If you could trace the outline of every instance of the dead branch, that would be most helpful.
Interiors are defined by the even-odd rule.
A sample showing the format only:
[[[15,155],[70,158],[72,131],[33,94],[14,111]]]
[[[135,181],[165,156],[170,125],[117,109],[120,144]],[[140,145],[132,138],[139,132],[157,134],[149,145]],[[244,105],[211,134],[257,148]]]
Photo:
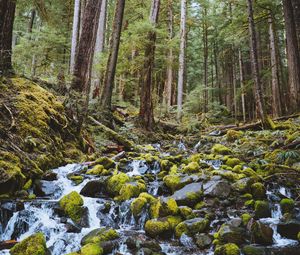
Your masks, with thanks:
[[[12,113],[12,112],[6,104],[3,104],[6,110],[8,111],[11,118],[11,125],[9,129],[10,130],[15,127],[15,119]]]

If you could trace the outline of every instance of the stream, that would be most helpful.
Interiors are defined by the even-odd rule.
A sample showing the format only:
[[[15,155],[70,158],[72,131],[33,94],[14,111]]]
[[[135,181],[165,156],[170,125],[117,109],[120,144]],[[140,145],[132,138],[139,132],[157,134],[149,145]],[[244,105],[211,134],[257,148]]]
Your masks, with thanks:
[[[93,230],[102,227],[110,227],[116,229],[120,236],[117,245],[115,245],[111,254],[144,254],[144,252],[134,253],[130,250],[128,239],[132,239],[151,242],[153,240],[158,243],[161,249],[160,254],[172,255],[179,254],[204,254],[211,255],[215,253],[212,245],[204,250],[200,250],[196,245],[192,238],[184,235],[179,240],[174,237],[168,240],[152,239],[146,236],[144,228],[145,223],[149,218],[148,212],[144,212],[139,219],[134,218],[130,209],[130,205],[133,199],[122,202],[117,202],[108,197],[100,197],[94,198],[83,196],[84,206],[88,209],[87,220],[89,227],[81,228],[74,225],[71,220],[60,216],[57,210],[59,199],[73,191],[80,193],[87,183],[93,180],[97,180],[101,178],[96,176],[81,174],[84,176],[84,181],[76,186],[73,181],[68,179],[68,176],[73,173],[78,173],[87,166],[79,164],[70,164],[53,170],[57,175],[57,179],[53,181],[42,181],[42,186],[45,196],[29,201],[0,201],[0,241],[12,240],[16,240],[20,241],[29,236],[38,232],[42,232],[46,238],[47,246],[53,255],[61,255],[79,251],[81,239],[87,234]],[[294,197],[288,188],[274,185],[268,188],[267,193],[267,198],[271,205],[272,212],[271,217],[260,219],[260,222],[270,226],[273,230],[273,245],[262,247],[266,254],[300,254],[298,241],[284,238],[277,232],[277,227],[282,218],[282,214],[279,206],[280,198],[284,197],[289,198]],[[160,167],[159,163],[150,165],[141,160],[133,160],[127,165],[130,170],[125,173],[130,177],[141,176],[146,174],[154,177],[147,184],[147,192],[155,197],[164,196],[164,192],[159,188],[162,184],[161,179],[157,177],[160,172]],[[237,217],[236,211],[231,211],[228,207],[228,211],[222,213],[222,218],[218,216],[210,223],[210,233],[216,232],[221,224]],[[208,164],[212,165],[214,169],[218,169],[221,163],[217,161],[209,161]],[[1,250],[0,255],[6,255],[10,254],[8,250]],[[300,210],[296,210],[298,219]],[[285,248],[291,249],[286,253]],[[110,204],[108,209],[106,204]]]

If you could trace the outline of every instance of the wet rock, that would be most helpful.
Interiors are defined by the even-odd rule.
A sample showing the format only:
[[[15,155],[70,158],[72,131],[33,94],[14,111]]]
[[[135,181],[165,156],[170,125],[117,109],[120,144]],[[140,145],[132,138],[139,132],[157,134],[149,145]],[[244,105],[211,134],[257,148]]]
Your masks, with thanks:
[[[281,210],[283,214],[286,213],[292,213],[294,209],[295,205],[295,203],[293,199],[292,199],[285,198],[281,200],[280,203]]]
[[[250,191],[250,188],[253,182],[254,181],[250,178],[244,178],[242,179],[241,179],[232,184],[232,186],[233,190],[243,193]]]
[[[100,245],[100,244],[93,243],[89,243],[81,247],[80,254],[83,255],[102,255],[103,253],[103,249]]]
[[[46,242],[45,238],[42,233],[38,233],[38,234],[33,235],[25,239],[16,245],[10,250],[10,254],[13,255],[44,255],[48,254],[47,248],[46,246]]]
[[[57,180],[57,174],[51,171],[46,171],[43,175],[41,179],[47,181],[53,181]]]
[[[231,187],[227,181],[221,180],[212,180],[204,184],[203,188],[204,190],[204,194],[205,196],[209,196],[221,198],[225,198],[229,196],[231,189]]]
[[[89,243],[97,243],[101,242],[114,240],[118,238],[119,238],[119,236],[117,232],[113,229],[109,228],[99,228],[92,231],[82,238],[81,243],[81,245],[85,245]]]
[[[273,229],[268,226],[258,221],[256,221],[252,223],[250,228],[251,234],[251,240],[253,243],[265,245],[271,245],[273,242]]]
[[[68,223],[67,221],[66,226],[67,233],[79,233],[81,232],[81,228],[71,223]]]
[[[182,234],[179,239],[180,243],[180,244],[189,249],[193,249],[197,247],[196,246],[193,240],[193,238],[185,234]]]
[[[262,183],[257,182],[257,183],[252,184],[251,187],[251,193],[252,195],[255,200],[262,200],[266,198],[266,189]]]
[[[207,248],[211,245],[212,241],[212,237],[210,235],[202,233],[195,235],[196,243],[196,244],[200,249],[204,249]]]
[[[300,231],[300,221],[295,220],[291,220],[285,223],[279,223],[277,229],[279,234],[283,237],[290,239],[298,240],[297,236]]]
[[[17,197],[22,198],[27,198],[29,194],[27,191],[23,190],[18,190],[20,191],[16,191],[14,195]]]
[[[257,219],[266,218],[271,217],[271,210],[268,202],[266,201],[256,201],[254,207],[255,214],[254,218]]]
[[[18,242],[15,240],[6,240],[8,241],[4,241],[0,242],[0,251],[3,250],[10,249],[14,247]]]
[[[172,235],[172,227],[166,217],[162,219],[152,220],[148,220],[145,225],[145,230],[146,234],[153,238],[156,237],[168,238],[169,237]]]
[[[0,203],[0,220],[2,227],[2,229],[5,229],[10,219],[13,215],[13,213],[24,210],[24,203],[20,201],[16,201],[18,202],[6,202]],[[1,230],[1,226],[0,228]]]
[[[114,250],[115,249],[118,247],[119,243],[119,241],[117,240],[111,240],[109,241],[103,241],[101,242],[101,246],[103,250],[103,254],[111,254]]]
[[[239,248],[236,244],[232,243],[229,243],[224,245],[218,246],[217,246],[215,250],[214,255],[240,255],[241,253]]]
[[[299,246],[295,246],[277,247],[267,247],[251,245],[245,245],[242,250],[244,255],[299,255]]]
[[[79,194],[76,192],[74,191],[70,193],[62,198],[59,202],[60,207],[64,212],[67,215],[77,224],[81,223],[81,220],[84,214],[83,204],[83,200]]]
[[[98,180],[93,180],[91,181],[90,181],[84,186],[80,192],[81,195],[88,197],[96,198],[101,196],[103,194],[105,186],[104,185],[104,181]]]
[[[203,184],[199,182],[197,183],[192,183],[187,185],[183,188],[175,192],[171,197],[172,198],[174,198],[178,205],[182,206],[180,205],[192,206],[194,205],[201,200],[201,197],[203,193]]]
[[[240,227],[235,227],[227,224],[223,224],[218,232],[218,239],[219,239],[221,243],[230,243],[241,244],[245,242],[245,234],[246,234],[244,229]]]
[[[245,255],[265,255],[265,252],[263,247],[259,247],[252,245],[247,245],[245,246],[244,246],[242,250]]]
[[[195,234],[204,232],[208,227],[209,226],[209,222],[207,219],[201,218],[192,218],[194,219],[186,220],[177,225],[175,229],[175,233],[177,237],[179,237],[183,234],[188,234],[186,235],[192,236]]]
[[[54,184],[54,183],[50,181],[37,180],[34,182],[33,191],[36,196],[41,197],[50,196],[59,194],[61,191],[59,187]]]
[[[123,173],[119,173],[119,174],[114,175],[107,180],[106,187],[107,192],[112,196],[116,196],[120,194],[119,193],[124,184],[129,182],[130,180],[130,179],[127,175]]]

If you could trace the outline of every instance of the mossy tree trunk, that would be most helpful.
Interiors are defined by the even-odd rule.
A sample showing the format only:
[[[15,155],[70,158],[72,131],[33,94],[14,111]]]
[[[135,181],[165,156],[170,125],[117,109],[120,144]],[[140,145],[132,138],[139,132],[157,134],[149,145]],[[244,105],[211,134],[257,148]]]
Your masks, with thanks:
[[[0,0],[0,76],[3,75],[10,74],[8,73],[13,73],[12,62],[12,47],[13,27],[14,19],[15,15],[16,1],[14,0]]]

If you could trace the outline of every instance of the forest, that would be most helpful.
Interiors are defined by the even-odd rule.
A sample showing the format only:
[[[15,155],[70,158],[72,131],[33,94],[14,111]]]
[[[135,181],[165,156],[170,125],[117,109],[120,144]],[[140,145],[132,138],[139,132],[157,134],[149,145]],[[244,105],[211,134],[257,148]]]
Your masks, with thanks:
[[[0,0],[0,255],[256,255],[299,255],[300,245],[300,0]]]

